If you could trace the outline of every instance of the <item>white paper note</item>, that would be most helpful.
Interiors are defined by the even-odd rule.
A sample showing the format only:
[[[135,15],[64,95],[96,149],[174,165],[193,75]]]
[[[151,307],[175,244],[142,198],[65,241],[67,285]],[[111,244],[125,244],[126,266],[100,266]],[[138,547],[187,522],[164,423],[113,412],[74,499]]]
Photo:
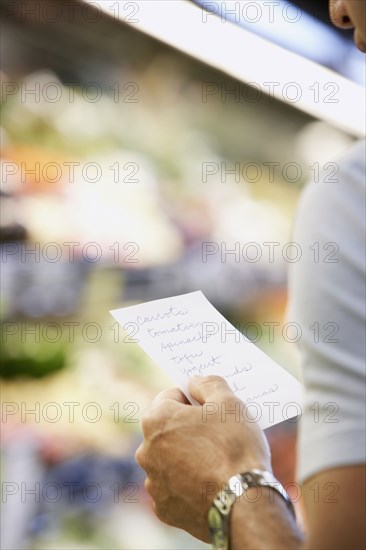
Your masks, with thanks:
[[[180,387],[190,401],[195,403],[188,391],[188,379],[194,375],[218,375],[224,378],[239,398],[246,404],[251,417],[257,420],[263,429],[287,419],[301,415],[302,393],[302,384],[276,363],[246,338],[225,319],[204,296],[202,292],[198,291],[182,295],[158,300],[111,311],[111,313],[129,335],[123,340],[130,345],[139,344],[143,349],[171,378],[176,385]]]

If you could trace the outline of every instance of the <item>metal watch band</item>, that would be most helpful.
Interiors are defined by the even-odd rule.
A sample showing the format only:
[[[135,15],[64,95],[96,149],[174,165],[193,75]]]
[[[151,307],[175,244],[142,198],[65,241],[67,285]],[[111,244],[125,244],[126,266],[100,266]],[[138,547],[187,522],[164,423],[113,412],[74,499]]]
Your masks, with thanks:
[[[295,511],[290,498],[280,482],[270,472],[254,469],[247,472],[233,476],[228,481],[224,486],[217,494],[209,510],[208,516],[208,520],[211,543],[214,550],[230,550],[230,515],[233,504],[251,487],[269,487],[278,493],[285,501],[295,518]]]
[[[269,487],[278,493],[285,501],[292,514],[293,514],[295,518],[295,510],[291,500],[288,494],[282,485],[270,472],[266,471],[259,470],[253,469],[253,470],[234,476],[240,480],[243,490],[243,494],[249,487]]]

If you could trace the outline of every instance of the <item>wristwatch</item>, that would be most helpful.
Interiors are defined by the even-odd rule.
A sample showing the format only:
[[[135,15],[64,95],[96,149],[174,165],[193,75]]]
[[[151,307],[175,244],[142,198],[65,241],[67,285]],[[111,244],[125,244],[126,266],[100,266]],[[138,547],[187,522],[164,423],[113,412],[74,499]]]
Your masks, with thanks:
[[[224,484],[222,489],[217,494],[208,512],[208,520],[211,542],[212,546],[214,550],[230,550],[230,516],[231,510],[235,502],[241,497],[245,498],[245,494],[248,489],[252,487],[262,488],[263,487],[269,487],[278,493],[285,501],[295,518],[295,513],[293,505],[287,493],[279,481],[270,472],[254,469],[247,472],[233,476]],[[255,501],[247,499],[249,503]]]

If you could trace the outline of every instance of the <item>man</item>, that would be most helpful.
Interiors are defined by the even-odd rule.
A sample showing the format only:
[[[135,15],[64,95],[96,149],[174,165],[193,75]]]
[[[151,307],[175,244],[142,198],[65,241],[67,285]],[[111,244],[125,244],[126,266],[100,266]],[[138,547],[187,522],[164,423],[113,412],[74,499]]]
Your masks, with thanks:
[[[190,406],[180,390],[173,389],[160,393],[144,416],[142,426],[145,439],[136,454],[136,461],[147,471],[146,488],[152,497],[155,512],[162,521],[183,529],[205,542],[212,540],[217,548],[246,549],[341,549],[354,550],[366,548],[365,527],[365,276],[365,142],[360,142],[351,148],[339,164],[338,182],[327,183],[328,179],[308,185],[300,205],[294,238],[304,249],[318,242],[321,251],[333,242],[335,255],[316,262],[314,258],[294,264],[290,275],[290,316],[303,326],[303,337],[300,343],[306,393],[306,399],[299,437],[299,477],[305,510],[306,534],[298,527],[287,496],[271,474],[271,463],[267,442],[263,433],[255,422],[249,422],[247,414],[242,415],[243,421],[236,424],[234,415],[227,415],[224,423],[219,413],[204,418],[205,402],[224,403],[227,409],[234,408],[237,398],[220,377],[192,378],[189,391],[201,406]],[[335,25],[344,28],[355,27],[355,42],[361,51],[366,52],[366,0],[330,0],[331,16]],[[229,489],[227,483],[230,478],[242,486]],[[320,332],[316,338],[311,328],[316,321]],[[331,338],[332,327],[337,337]]]

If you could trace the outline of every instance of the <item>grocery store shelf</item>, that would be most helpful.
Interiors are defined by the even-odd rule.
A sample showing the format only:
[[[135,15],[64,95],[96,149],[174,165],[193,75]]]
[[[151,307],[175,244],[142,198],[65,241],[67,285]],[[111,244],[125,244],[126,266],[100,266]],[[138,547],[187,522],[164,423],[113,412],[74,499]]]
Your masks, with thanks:
[[[248,83],[264,93],[269,92],[273,97],[334,126],[356,137],[363,137],[366,132],[365,88],[341,76],[335,72],[273,43],[227,21],[223,23],[219,17],[209,16],[198,6],[185,0],[168,1],[164,0],[155,0],[128,2],[104,0],[100,1],[83,0],[88,3],[117,19],[205,63],[218,69],[242,82]]]

